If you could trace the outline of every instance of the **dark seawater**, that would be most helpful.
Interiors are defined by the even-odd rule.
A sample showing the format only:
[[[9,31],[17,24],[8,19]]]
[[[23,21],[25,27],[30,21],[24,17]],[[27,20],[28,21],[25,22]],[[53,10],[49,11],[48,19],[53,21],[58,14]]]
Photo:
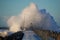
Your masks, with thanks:
[[[42,40],[42,38],[40,37],[32,31],[23,31],[24,35],[22,40]],[[10,35],[14,33],[10,32],[7,34]],[[50,40],[54,40],[56,39],[50,38],[48,39]],[[3,30],[0,30],[0,32],[3,32]],[[18,38],[18,37],[17,36],[17,38]]]

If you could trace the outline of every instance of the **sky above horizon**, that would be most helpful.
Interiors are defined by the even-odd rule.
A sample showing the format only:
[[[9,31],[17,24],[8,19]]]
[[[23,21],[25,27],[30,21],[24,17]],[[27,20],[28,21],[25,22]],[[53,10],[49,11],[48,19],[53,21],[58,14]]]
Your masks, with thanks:
[[[38,7],[40,9],[45,9],[53,16],[55,20],[58,24],[60,27],[60,7],[59,3],[60,5],[60,0],[0,0],[0,17],[7,16],[5,17],[12,16],[16,16],[20,14],[22,10],[28,6],[31,2],[35,3]]]

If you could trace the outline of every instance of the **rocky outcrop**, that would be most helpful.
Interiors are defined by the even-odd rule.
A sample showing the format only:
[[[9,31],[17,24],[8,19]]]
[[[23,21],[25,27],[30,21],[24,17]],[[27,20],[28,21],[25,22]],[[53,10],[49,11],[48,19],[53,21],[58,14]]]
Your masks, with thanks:
[[[56,40],[60,40],[60,33],[56,32],[57,31],[53,32],[55,31],[45,30],[34,30],[35,33],[43,39],[41,40],[49,40],[50,37],[55,39]]]
[[[18,32],[17,32],[13,34],[6,37],[6,40],[22,40],[22,39],[24,35],[24,33],[20,31]]]

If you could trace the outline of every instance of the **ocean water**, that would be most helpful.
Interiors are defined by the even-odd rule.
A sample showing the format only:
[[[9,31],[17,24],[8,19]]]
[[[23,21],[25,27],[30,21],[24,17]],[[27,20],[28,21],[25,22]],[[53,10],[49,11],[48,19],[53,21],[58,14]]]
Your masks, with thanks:
[[[33,32],[35,31],[23,31],[24,35],[22,40],[42,40],[41,36],[40,38],[36,33]],[[8,32],[8,35],[14,34],[12,32]],[[54,39],[50,37],[49,40],[56,40]],[[2,31],[0,30],[0,32],[4,32]],[[18,38],[18,37],[17,36],[17,38]]]
[[[36,34],[32,31],[24,31],[24,36],[22,40],[41,40],[41,38]]]
[[[22,40],[42,40],[42,38],[37,35],[37,34],[32,31],[24,31],[24,36]],[[49,37],[49,39],[47,40],[56,40],[53,38]]]

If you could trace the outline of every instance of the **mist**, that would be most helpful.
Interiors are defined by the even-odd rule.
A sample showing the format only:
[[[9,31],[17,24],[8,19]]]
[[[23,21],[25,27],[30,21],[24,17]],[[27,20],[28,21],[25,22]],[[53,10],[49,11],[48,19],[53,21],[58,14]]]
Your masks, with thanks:
[[[54,16],[51,16],[47,11],[46,13],[46,9],[39,9],[36,4],[32,3],[30,3],[26,8],[22,10],[22,11],[19,15],[15,16],[11,16],[8,20],[7,23],[10,28],[10,30],[8,31],[15,32],[25,30],[38,30],[43,29],[48,30],[52,30],[57,31],[58,29],[59,31],[58,26],[53,17]]]

